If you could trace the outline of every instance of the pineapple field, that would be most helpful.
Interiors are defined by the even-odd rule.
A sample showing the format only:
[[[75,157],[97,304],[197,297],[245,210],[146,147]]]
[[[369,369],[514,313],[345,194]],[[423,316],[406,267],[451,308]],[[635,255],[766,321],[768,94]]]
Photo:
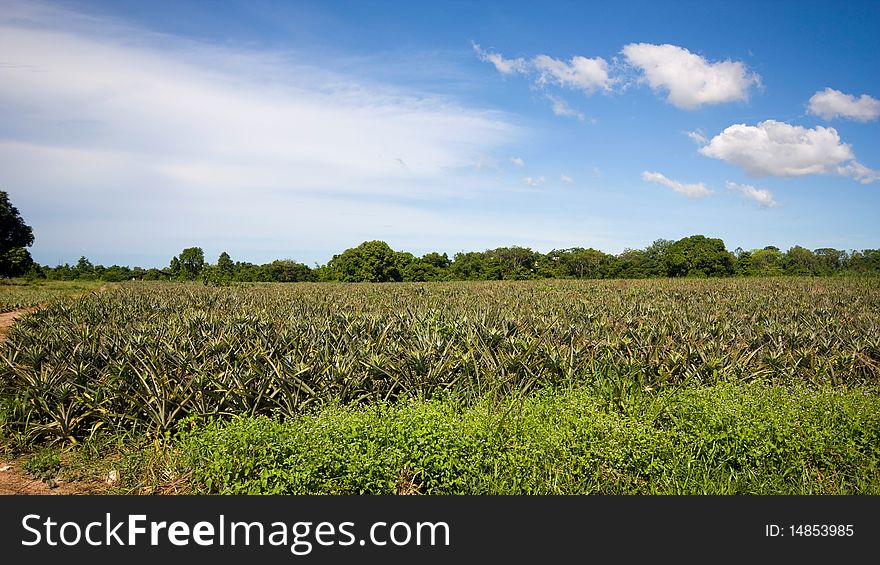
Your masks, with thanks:
[[[185,492],[215,493],[630,494],[807,494],[880,493],[880,278],[778,278],[758,279],[570,280],[361,284],[308,283],[211,286],[194,283],[128,282],[107,291],[57,299],[18,320],[0,347],[0,439],[7,451],[110,449],[130,486],[159,488],[170,480]]]

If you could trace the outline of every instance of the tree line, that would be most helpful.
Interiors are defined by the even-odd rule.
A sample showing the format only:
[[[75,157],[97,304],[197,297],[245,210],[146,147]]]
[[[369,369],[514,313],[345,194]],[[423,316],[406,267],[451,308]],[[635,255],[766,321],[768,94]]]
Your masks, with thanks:
[[[327,264],[311,267],[287,258],[263,264],[235,261],[224,251],[214,263],[207,262],[201,247],[188,247],[173,257],[167,267],[145,269],[138,267],[93,265],[86,257],[81,257],[76,265],[42,266],[34,263],[27,273],[27,277],[60,280],[91,279],[112,282],[132,279],[198,281],[217,284],[235,282],[304,282],[308,281],[373,282],[443,281],[462,280],[515,280],[557,278],[593,279],[681,277],[775,276],[779,275],[816,276],[859,274],[880,275],[880,250],[846,251],[829,248],[810,250],[798,245],[784,251],[772,245],[760,249],[728,251],[722,239],[693,235],[676,241],[659,239],[644,249],[627,249],[617,255],[590,248],[559,249],[544,253],[517,246],[457,253],[450,259],[446,253],[431,252],[421,256],[394,250],[384,241],[368,241],[334,256]]]
[[[0,277],[19,277],[65,280],[88,279],[115,282],[126,280],[200,280],[205,283],[337,281],[344,282],[382,282],[480,280],[512,280],[554,278],[602,279],[623,278],[680,277],[770,276],[781,275],[820,276],[844,274],[880,274],[880,250],[872,249],[848,252],[831,248],[809,249],[796,245],[784,252],[772,245],[761,249],[728,251],[721,239],[695,235],[676,240],[658,239],[645,249],[627,249],[616,255],[589,248],[577,247],[553,250],[545,254],[518,246],[456,253],[451,260],[446,253],[431,252],[418,257],[408,252],[395,251],[384,241],[366,241],[335,256],[324,265],[309,266],[289,259],[277,260],[264,264],[234,261],[227,252],[221,253],[215,263],[206,262],[202,247],[188,247],[173,257],[166,269],[94,265],[83,255],[75,265],[42,266],[33,260],[26,248],[33,244],[34,235],[4,191],[0,191]]]

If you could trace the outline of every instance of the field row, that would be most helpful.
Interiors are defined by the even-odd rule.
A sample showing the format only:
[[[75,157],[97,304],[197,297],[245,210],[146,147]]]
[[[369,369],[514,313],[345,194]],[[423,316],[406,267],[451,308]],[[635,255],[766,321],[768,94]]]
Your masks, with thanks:
[[[202,285],[131,283],[112,291],[56,303],[20,320],[0,350],[4,426],[25,438],[85,438],[99,428],[167,432],[186,416],[201,418],[237,414],[293,417],[312,407],[412,397],[427,398],[450,390],[466,398],[502,397],[543,388],[589,386],[610,405],[625,406],[629,398],[673,387],[710,385],[721,381],[844,386],[876,385],[880,374],[880,279],[763,279],[755,280],[544,281],[383,285],[327,284],[266,285],[215,288]]]

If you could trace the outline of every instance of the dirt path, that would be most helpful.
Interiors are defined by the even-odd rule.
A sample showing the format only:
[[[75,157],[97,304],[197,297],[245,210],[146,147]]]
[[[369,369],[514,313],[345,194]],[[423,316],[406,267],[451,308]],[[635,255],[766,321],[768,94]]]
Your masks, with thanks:
[[[17,319],[28,313],[36,312],[36,307],[21,309],[9,312],[0,313],[0,343],[5,340],[6,335]]]
[[[50,483],[31,478],[24,470],[19,468],[22,464],[18,461],[9,462],[0,458],[0,495],[47,495],[70,494],[100,494],[107,489],[107,485],[96,481],[77,481],[67,482],[60,479],[55,480]]]
[[[0,455],[0,495],[45,495],[68,494],[99,494],[107,489],[108,485],[97,481],[77,481],[67,482],[59,479],[48,483],[43,481],[31,478],[22,467],[25,459],[9,459]],[[36,311],[39,307],[30,307],[0,314],[0,343],[5,341],[7,334],[17,319],[25,315]],[[109,287],[105,284],[99,288],[97,292],[103,292]]]

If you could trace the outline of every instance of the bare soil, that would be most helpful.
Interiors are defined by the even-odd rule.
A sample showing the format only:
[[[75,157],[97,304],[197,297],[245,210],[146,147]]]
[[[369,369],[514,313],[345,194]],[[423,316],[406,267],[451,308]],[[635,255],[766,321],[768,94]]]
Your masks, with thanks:
[[[36,308],[32,307],[8,312],[0,313],[0,343],[5,339],[6,335],[17,319],[26,314],[31,313],[36,311]]]
[[[108,485],[97,481],[80,480],[67,482],[61,479],[56,479],[46,482],[32,478],[21,468],[22,462],[18,460],[9,461],[0,457],[0,495],[35,495],[82,494],[100,494],[107,490]]]

